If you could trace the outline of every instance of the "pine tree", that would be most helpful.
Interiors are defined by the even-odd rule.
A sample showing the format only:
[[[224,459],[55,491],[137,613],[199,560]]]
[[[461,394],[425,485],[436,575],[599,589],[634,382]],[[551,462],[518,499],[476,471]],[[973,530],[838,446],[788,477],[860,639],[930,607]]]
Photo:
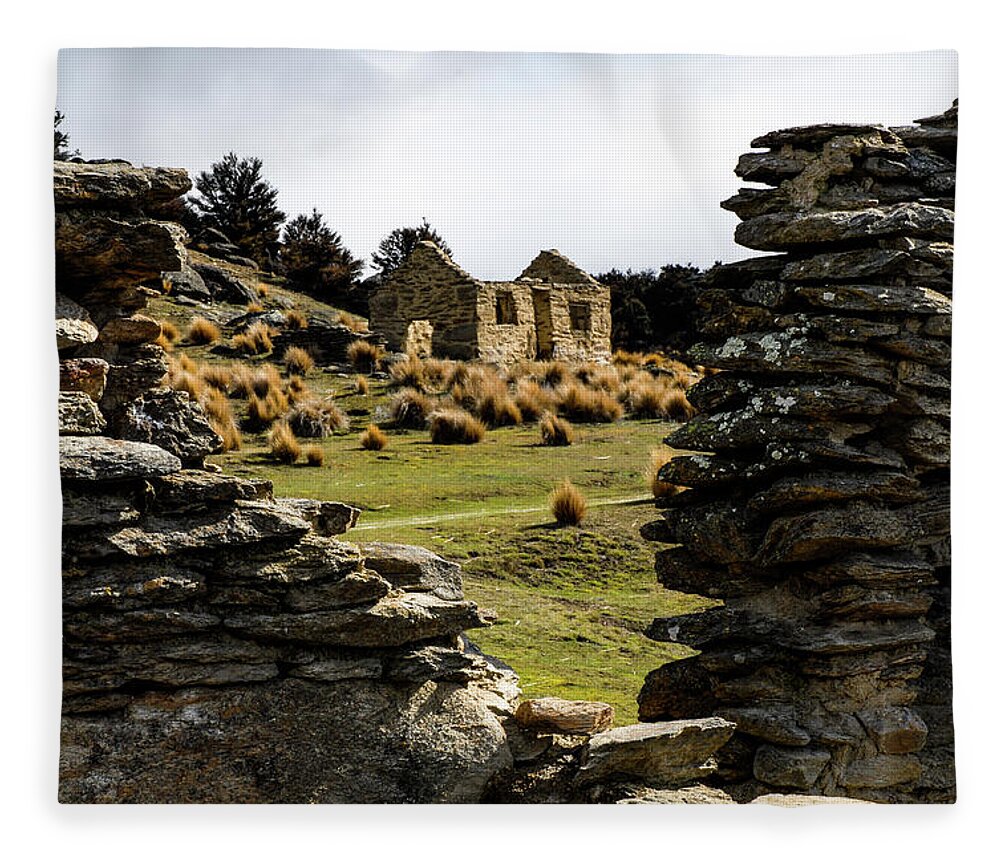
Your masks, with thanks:
[[[417,228],[396,228],[383,238],[377,251],[372,254],[373,265],[380,269],[381,277],[384,279],[403,263],[420,241],[428,240],[433,242],[447,255],[451,256],[451,250],[444,240],[429,223],[425,217]]]
[[[60,126],[65,119],[65,115],[57,110],[54,115],[54,160],[62,161],[66,161],[72,158],[81,156],[79,150],[70,151],[68,147],[69,143],[69,135],[59,130]]]
[[[357,278],[364,266],[364,259],[355,259],[351,253],[343,244],[341,236],[327,226],[322,215],[314,208],[310,216],[300,214],[286,225],[280,254],[289,278],[296,287],[302,290],[330,295],[344,293]]]

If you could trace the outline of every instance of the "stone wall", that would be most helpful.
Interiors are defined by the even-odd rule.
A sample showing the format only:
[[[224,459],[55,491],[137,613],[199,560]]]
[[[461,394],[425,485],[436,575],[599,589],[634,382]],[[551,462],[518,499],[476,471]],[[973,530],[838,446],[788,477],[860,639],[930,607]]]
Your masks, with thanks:
[[[657,554],[657,577],[668,588],[719,597],[725,604],[695,615],[655,619],[647,633],[654,639],[687,643],[702,653],[650,672],[639,697],[642,720],[724,715],[738,730],[720,753],[719,776],[749,796],[775,790],[882,800],[945,801],[954,799],[949,636],[949,462],[951,278],[957,105],[910,128],[823,125],[772,132],[751,143],[760,150],[740,157],[737,175],[772,187],[744,189],[722,205],[740,217],[736,240],[755,250],[784,252],[716,268],[709,273],[700,299],[702,343],[691,350],[693,359],[721,370],[688,392],[700,415],[665,440],[674,447],[711,454],[675,457],[659,477],[689,489],[668,500],[661,519],[643,528],[648,538],[676,545]]]
[[[461,632],[487,622],[475,605],[463,599],[459,567],[419,548],[380,544],[359,547],[341,540],[358,511],[337,503],[273,498],[270,483],[223,476],[203,464],[220,443],[197,404],[161,385],[166,367],[158,323],[141,313],[147,292],[137,284],[188,265],[180,227],[143,216],[144,200],[171,200],[191,187],[184,173],[125,164],[56,164],[57,343],[60,359],[59,425],[63,510],[63,700],[59,797],[64,802],[456,802],[480,800],[491,777],[513,764],[504,728],[518,691],[515,674],[471,647]]]

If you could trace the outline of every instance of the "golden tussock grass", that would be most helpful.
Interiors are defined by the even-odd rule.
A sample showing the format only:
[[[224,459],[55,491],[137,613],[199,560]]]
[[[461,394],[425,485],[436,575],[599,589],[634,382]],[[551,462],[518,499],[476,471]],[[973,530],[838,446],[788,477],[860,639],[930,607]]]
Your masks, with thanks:
[[[288,399],[280,389],[270,389],[265,397],[260,397],[251,392],[248,403],[248,427],[253,430],[260,430],[264,429],[287,412],[289,408]]]
[[[355,333],[367,333],[369,329],[368,321],[366,319],[354,316],[350,314],[341,312],[337,321],[342,324]]]
[[[290,374],[305,375],[315,366],[315,362],[312,356],[306,349],[295,346],[290,346],[284,353],[283,360],[286,370]]]
[[[654,498],[668,498],[680,492],[683,488],[669,482],[660,480],[659,475],[660,470],[673,458],[674,452],[665,448],[655,448],[650,451],[649,460],[645,472],[645,477],[650,490]]]
[[[559,392],[559,411],[566,417],[578,423],[611,423],[621,418],[624,412],[622,405],[617,398],[604,391],[590,389],[577,381],[560,386]]]
[[[391,417],[397,428],[422,429],[426,424],[429,415],[437,405],[437,400],[424,393],[412,388],[403,388],[392,397],[389,407]]]
[[[211,388],[224,392],[228,391],[233,382],[233,370],[231,366],[220,365],[216,364],[207,364],[202,366],[200,373],[201,377],[205,384]]]
[[[314,399],[314,396],[303,378],[299,376],[291,376],[285,386],[284,390],[291,403],[294,404],[307,400]]]
[[[363,375],[358,375],[355,379],[354,388],[356,394],[363,395],[368,395],[370,390],[369,381],[367,377]]]
[[[290,426],[284,420],[275,423],[270,432],[268,439],[271,454],[279,463],[291,464],[297,461],[301,453],[301,448]]]
[[[221,337],[221,332],[219,326],[212,322],[202,317],[196,317],[192,319],[187,332],[186,341],[194,345],[208,345],[217,342]]]
[[[296,309],[291,309],[284,312],[287,328],[294,330],[303,330],[308,328],[308,319],[304,313]]]
[[[263,313],[265,309],[263,305],[259,302],[254,301],[247,304],[246,309],[246,313],[250,314],[257,313]]]
[[[546,446],[567,446],[572,444],[574,440],[574,433],[571,423],[552,414],[545,414],[539,423],[542,444]]]
[[[675,388],[668,391],[665,396],[664,405],[664,416],[676,421],[687,421],[694,415],[696,411],[687,398],[685,391],[680,388]]]
[[[538,382],[530,378],[519,378],[516,383],[514,395],[514,402],[522,414],[523,420],[528,421],[538,420],[547,412],[553,411],[557,404],[557,397],[551,388],[541,386]]]
[[[472,444],[480,442],[484,438],[487,428],[481,421],[462,409],[452,408],[444,408],[431,413],[429,421],[431,440],[436,444]]]
[[[222,390],[214,387],[207,387],[200,402],[211,426],[222,439],[223,451],[239,450],[242,445],[242,437],[233,415],[229,401]]]
[[[181,332],[177,325],[168,320],[160,322],[161,328],[161,333],[160,337],[167,342],[171,344],[177,343],[181,337]]]
[[[424,390],[427,383],[423,360],[415,355],[407,355],[406,357],[389,365],[388,372],[393,384],[417,389]]]
[[[374,371],[384,354],[381,347],[366,340],[355,340],[347,347],[346,354],[348,360],[356,370],[367,372]]]
[[[578,525],[583,519],[587,511],[587,500],[581,491],[567,479],[566,479],[550,494],[550,509],[556,522],[561,525]]]
[[[522,423],[522,414],[510,392],[505,382],[498,377],[482,377],[474,398],[474,411],[478,417],[490,427],[516,425]]]
[[[305,438],[324,438],[336,432],[345,432],[351,427],[347,415],[333,403],[316,400],[312,400],[297,404],[287,415],[287,421],[297,436]]]
[[[260,298],[266,298],[269,294],[269,286],[265,283],[258,283],[256,287],[256,292]]]
[[[360,436],[360,444],[363,449],[368,450],[382,450],[388,446],[388,436],[375,424],[369,424],[365,431]]]
[[[266,324],[258,320],[244,331],[233,338],[232,345],[237,352],[250,355],[257,355],[271,351],[273,347],[271,339],[273,332]]]
[[[306,460],[307,465],[314,467],[321,467],[324,463],[324,451],[319,445],[312,445],[306,447],[303,452]]]

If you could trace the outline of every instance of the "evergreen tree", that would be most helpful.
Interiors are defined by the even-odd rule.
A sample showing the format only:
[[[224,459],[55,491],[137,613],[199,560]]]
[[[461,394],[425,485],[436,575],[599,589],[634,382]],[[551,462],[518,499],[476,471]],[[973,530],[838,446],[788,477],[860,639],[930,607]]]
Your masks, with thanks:
[[[201,197],[192,198],[192,202],[205,225],[220,230],[247,255],[263,266],[267,265],[269,254],[277,251],[280,228],[287,216],[276,207],[278,191],[262,178],[262,161],[258,158],[239,158],[231,151],[220,161],[213,164],[209,171],[200,173],[194,184]]]
[[[343,245],[341,236],[326,225],[323,216],[314,208],[310,216],[300,214],[285,225],[281,255],[281,260],[292,283],[301,290],[331,295],[343,294],[354,283],[364,266],[364,259],[355,259],[349,250]]]
[[[81,156],[79,150],[70,151],[68,147],[69,143],[69,135],[59,130],[60,126],[65,119],[65,115],[57,110],[54,115],[54,160],[62,161],[66,161],[72,158]]]
[[[425,217],[419,227],[396,228],[383,238],[376,252],[372,254],[373,265],[378,268],[383,279],[397,269],[406,259],[420,241],[428,240],[433,242],[447,255],[451,256],[451,250],[444,240],[429,223]]]

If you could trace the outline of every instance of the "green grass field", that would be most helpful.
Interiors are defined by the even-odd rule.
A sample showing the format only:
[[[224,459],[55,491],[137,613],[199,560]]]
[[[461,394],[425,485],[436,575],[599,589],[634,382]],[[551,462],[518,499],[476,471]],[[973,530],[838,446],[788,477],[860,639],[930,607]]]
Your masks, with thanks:
[[[357,437],[370,422],[383,422],[392,390],[385,381],[372,379],[368,396],[354,393],[354,374],[309,371],[305,381],[317,396],[332,398],[352,419],[349,432],[307,442],[323,448],[323,466],[280,465],[270,456],[265,435],[244,433],[242,449],[209,458],[231,474],[272,480],[276,495],[344,501],[363,509],[358,527],[346,537],[354,542],[383,541],[419,544],[463,565],[466,595],[498,616],[492,627],[470,631],[470,638],[485,651],[510,663],[520,675],[524,695],[604,700],[615,706],[617,725],[637,720],[635,698],[647,672],[688,652],[684,647],[650,641],[641,634],[653,617],[702,609],[709,600],[667,591],[654,580],[654,548],[639,536],[638,527],[657,516],[645,476],[650,454],[674,425],[658,420],[622,420],[612,424],[576,425],[576,444],[563,448],[543,447],[536,424],[490,430],[479,445],[432,445],[427,431],[389,429],[389,446],[383,451],[364,451]],[[579,527],[556,528],[548,509],[548,494],[566,477],[585,493],[591,508]],[[158,298],[150,309],[159,319],[170,319],[184,328],[192,311]],[[220,361],[206,347],[180,347],[175,351],[202,363]],[[232,401],[245,416],[245,401]]]

